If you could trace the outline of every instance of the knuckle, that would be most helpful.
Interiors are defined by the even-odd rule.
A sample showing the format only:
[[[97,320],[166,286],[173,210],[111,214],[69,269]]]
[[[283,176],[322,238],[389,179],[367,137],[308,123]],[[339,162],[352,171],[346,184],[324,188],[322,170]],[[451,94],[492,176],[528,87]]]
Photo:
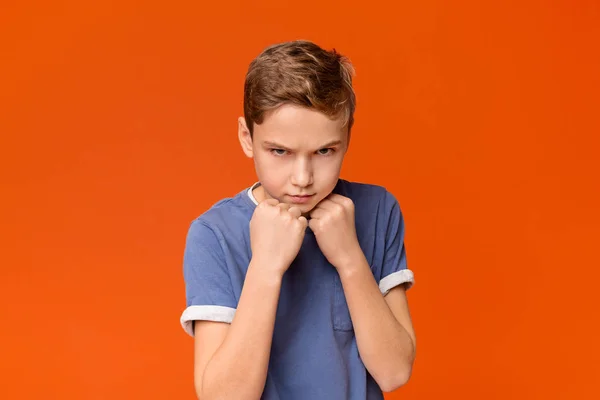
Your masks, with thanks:
[[[292,215],[288,212],[283,212],[281,213],[281,217],[284,221],[288,222],[292,220]]]

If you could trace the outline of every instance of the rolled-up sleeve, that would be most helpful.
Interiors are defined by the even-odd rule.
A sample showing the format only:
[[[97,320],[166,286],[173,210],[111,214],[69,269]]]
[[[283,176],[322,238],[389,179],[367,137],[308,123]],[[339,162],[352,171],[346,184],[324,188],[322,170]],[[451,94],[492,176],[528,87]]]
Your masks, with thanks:
[[[237,306],[237,302],[233,293],[231,282],[221,241],[215,232],[205,223],[198,218],[191,225],[187,234],[183,264],[186,295],[186,308],[181,315],[180,322],[184,330],[190,335],[194,336],[194,320],[204,320],[231,323]]]
[[[404,284],[407,289],[411,287],[414,283],[414,275],[407,265],[406,251],[404,242],[405,230],[404,219],[398,202],[392,194],[386,191],[383,201],[383,207],[379,208],[384,211],[383,216],[387,219],[385,235],[385,242],[383,262],[379,284],[380,290],[384,296],[392,289],[399,285]]]

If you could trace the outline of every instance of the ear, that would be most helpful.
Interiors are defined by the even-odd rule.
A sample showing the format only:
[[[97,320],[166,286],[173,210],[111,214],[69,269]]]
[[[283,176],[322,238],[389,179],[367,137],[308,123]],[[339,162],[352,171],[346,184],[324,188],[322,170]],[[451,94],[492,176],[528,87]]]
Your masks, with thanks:
[[[242,149],[247,157],[253,158],[253,153],[252,138],[244,117],[238,117],[238,138],[242,147]]]

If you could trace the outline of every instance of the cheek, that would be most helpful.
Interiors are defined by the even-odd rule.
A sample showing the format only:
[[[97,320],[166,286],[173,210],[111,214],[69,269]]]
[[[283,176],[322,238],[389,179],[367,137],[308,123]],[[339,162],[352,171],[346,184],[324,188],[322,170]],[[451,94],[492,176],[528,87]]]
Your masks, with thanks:
[[[282,185],[282,183],[286,182],[287,176],[287,172],[285,166],[281,161],[269,155],[263,155],[255,158],[255,166],[258,177],[267,190],[277,192],[277,188]]]
[[[268,173],[271,169],[272,171],[272,166],[273,162],[272,161],[268,155],[262,154],[257,154],[254,158],[255,167],[257,171],[259,174],[263,174]]]
[[[322,185],[334,187],[338,180],[341,169],[342,161],[344,159],[327,159],[322,162],[315,165],[315,171]]]

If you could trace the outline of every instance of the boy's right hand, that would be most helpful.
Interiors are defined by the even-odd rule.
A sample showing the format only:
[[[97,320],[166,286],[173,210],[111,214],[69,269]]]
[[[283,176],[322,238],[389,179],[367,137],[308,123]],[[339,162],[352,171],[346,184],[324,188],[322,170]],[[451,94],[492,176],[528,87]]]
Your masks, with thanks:
[[[302,216],[299,208],[282,203],[275,199],[268,199],[261,202],[256,208],[250,222],[250,236],[252,255],[252,259],[282,275],[289,267],[301,248],[307,225],[307,219]]]

